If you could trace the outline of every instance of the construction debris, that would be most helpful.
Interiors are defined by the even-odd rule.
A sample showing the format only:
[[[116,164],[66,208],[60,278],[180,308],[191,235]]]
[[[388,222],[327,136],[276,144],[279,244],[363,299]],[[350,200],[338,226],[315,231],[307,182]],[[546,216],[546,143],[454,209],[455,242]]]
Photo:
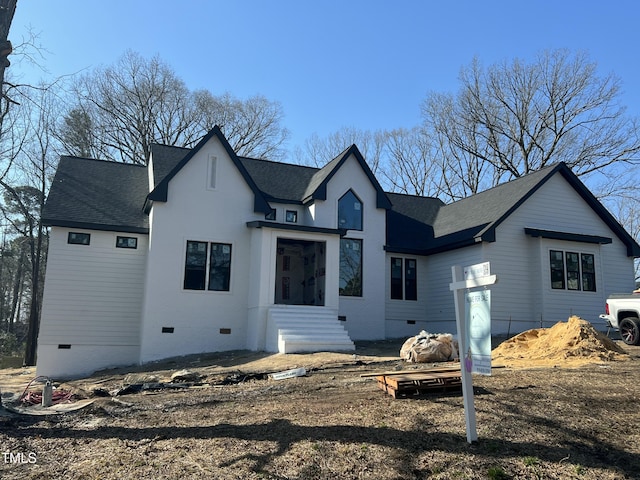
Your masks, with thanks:
[[[40,416],[66,413],[78,410],[91,404],[94,400],[78,400],[72,392],[59,387],[54,387],[53,382],[47,377],[40,376],[31,380],[26,387],[22,394],[4,394],[0,406],[1,410],[3,406],[7,411],[23,415],[36,415]],[[43,383],[44,385],[42,389],[33,388],[36,383]]]
[[[395,398],[406,398],[425,394],[442,393],[460,393],[462,387],[460,365],[455,366],[446,366],[442,368],[434,368],[396,373],[387,373],[376,377],[378,387],[391,395]]]
[[[431,334],[423,330],[417,335],[406,340],[400,351],[400,357],[407,362],[417,363],[444,362],[454,360],[458,358],[458,344],[454,339],[452,334]]]
[[[288,371],[279,372],[271,374],[271,378],[275,380],[280,380],[290,378],[298,377],[306,375],[306,368],[295,368],[297,369],[286,370]]]
[[[184,369],[176,372],[171,375],[172,382],[196,382],[200,379],[200,375],[196,372],[190,370]]]

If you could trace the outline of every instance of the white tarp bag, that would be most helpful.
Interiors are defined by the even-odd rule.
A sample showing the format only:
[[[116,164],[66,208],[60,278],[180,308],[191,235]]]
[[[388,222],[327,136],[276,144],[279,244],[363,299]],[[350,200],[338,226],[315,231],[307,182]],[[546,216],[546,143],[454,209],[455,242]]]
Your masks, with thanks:
[[[400,351],[400,356],[404,361],[415,363],[444,362],[454,360],[458,358],[458,348],[457,341],[455,341],[452,334],[431,334],[423,330],[420,334],[410,338],[405,341]]]

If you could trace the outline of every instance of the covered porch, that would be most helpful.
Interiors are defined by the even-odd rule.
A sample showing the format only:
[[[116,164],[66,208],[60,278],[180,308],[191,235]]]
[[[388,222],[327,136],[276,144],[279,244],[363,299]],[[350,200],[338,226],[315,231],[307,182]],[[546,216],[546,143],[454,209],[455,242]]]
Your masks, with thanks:
[[[355,347],[342,323],[338,320],[340,238],[343,230],[266,222],[250,222],[246,225],[252,229],[251,269],[249,293],[248,349],[285,353],[323,351],[353,351]]]

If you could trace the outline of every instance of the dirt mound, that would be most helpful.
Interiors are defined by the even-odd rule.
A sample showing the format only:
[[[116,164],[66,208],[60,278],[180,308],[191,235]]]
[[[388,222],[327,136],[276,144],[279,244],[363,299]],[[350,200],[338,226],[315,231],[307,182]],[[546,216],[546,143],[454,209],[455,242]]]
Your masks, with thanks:
[[[565,322],[559,322],[551,328],[544,328],[528,330],[504,342],[492,351],[492,365],[497,366],[522,367],[540,367],[558,366],[571,367],[606,361],[628,360],[629,356],[623,349],[602,333],[598,331],[588,322],[576,316],[572,316]]]

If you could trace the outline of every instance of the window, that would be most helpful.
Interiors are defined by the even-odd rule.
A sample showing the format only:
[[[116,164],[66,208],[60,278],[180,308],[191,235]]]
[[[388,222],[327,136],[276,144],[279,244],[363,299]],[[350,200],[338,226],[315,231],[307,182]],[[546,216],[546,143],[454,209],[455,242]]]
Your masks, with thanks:
[[[205,288],[211,291],[230,291],[231,245],[222,243],[211,243],[195,241],[187,241],[187,247],[185,263],[184,289],[191,290],[205,290]]]
[[[403,299],[403,270],[402,268],[403,264],[403,260],[400,258],[391,258],[391,281],[390,285],[391,293],[391,299]]]
[[[564,276],[564,268],[563,251],[550,250],[550,257],[551,281],[552,289],[565,289]]]
[[[214,291],[229,291],[230,287],[231,244],[224,244],[212,243],[211,248],[209,274],[209,282],[208,289]]]
[[[416,263],[417,263],[415,259],[405,259],[405,300],[417,300],[417,272]]]
[[[406,259],[391,257],[391,299],[408,300],[417,300],[417,261],[414,259]]]
[[[338,228],[357,230],[362,230],[363,219],[362,210],[362,203],[350,189],[349,191],[340,198],[338,202]]]
[[[550,250],[550,262],[551,284],[552,289],[563,289],[575,291],[596,291],[595,272],[595,258],[594,254],[574,252],[565,252],[557,250]]]
[[[137,249],[137,238],[135,237],[131,237],[117,236],[116,241],[116,248],[120,248]]]
[[[86,233],[70,232],[68,234],[68,244],[86,245],[90,245],[90,234]]]
[[[343,238],[340,244],[340,267],[339,294],[342,296],[351,296],[362,297],[362,240]]]
[[[567,290],[580,290],[580,276],[579,261],[579,257],[578,253],[570,252],[566,252],[566,262],[567,284]]]
[[[582,287],[584,291],[589,291],[596,292],[595,271],[595,259],[593,254],[586,254],[582,253],[581,256],[582,278]]]
[[[207,243],[205,242],[187,241],[187,248],[184,282],[184,288],[191,290],[205,290],[207,248]]]
[[[286,222],[293,223],[297,223],[297,211],[293,210],[287,210],[285,220],[286,218]]]

